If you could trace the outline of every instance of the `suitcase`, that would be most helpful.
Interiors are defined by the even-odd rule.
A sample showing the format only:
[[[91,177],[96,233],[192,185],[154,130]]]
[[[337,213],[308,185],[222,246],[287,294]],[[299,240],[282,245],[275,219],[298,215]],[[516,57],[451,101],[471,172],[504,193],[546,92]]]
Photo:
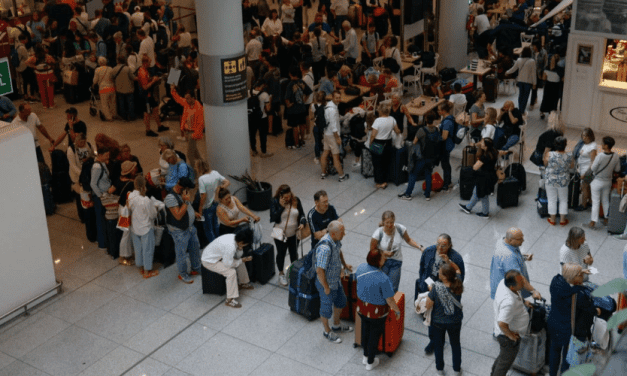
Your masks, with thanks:
[[[540,218],[545,218],[549,216],[548,209],[548,201],[546,191],[544,188],[540,187],[538,190],[537,199],[536,197],[537,205],[537,211]]]
[[[522,164],[518,163],[511,163],[505,170],[506,177],[512,176],[518,180],[519,184],[519,192],[526,191],[526,172]]]
[[[520,189],[520,185],[518,181],[515,177],[510,176],[497,186],[497,205],[503,208],[518,206],[519,197]]]
[[[621,199],[624,192],[624,183],[621,189],[621,194],[617,193],[616,190],[612,189],[610,195],[610,203],[608,219],[607,225],[607,229],[608,233],[613,234],[622,234],[626,226],[627,218],[627,213],[620,213],[619,208]]]
[[[444,181],[438,172],[436,172],[432,174],[432,186],[431,188],[433,192],[438,192],[442,190]],[[423,191],[426,191],[426,182],[423,182],[422,189],[423,187]]]
[[[87,208],[87,209],[83,208],[83,215],[87,239],[91,242],[97,242],[97,231],[96,224],[95,207]]]
[[[512,368],[530,374],[536,374],[544,367],[546,359],[546,343],[547,339],[546,330],[543,330],[537,333],[521,336],[519,351]]]
[[[262,243],[260,247],[252,251],[253,258],[251,262],[254,276],[253,278],[262,285],[265,285],[275,274],[274,245],[267,243]]]
[[[372,156],[369,149],[368,149],[364,147],[362,150],[361,163],[361,173],[365,178],[369,178],[374,176],[374,169],[372,160]]]
[[[79,90],[77,85],[71,85],[67,83],[65,83],[63,87],[63,92],[64,98],[67,104],[75,104],[79,102]]]
[[[405,294],[401,292],[397,292],[394,296],[395,301],[400,310],[400,315],[398,319],[391,309],[386,319],[383,333],[379,343],[378,350],[391,357],[400,345],[404,332],[405,304]],[[355,338],[354,347],[361,346],[361,317],[357,314],[355,318]]]
[[[154,261],[162,264],[164,268],[170,266],[175,262],[176,258],[174,243],[173,239],[166,226],[165,227],[163,233],[161,241],[159,246],[155,246],[154,257]]]
[[[483,90],[486,96],[486,100],[489,102],[495,102],[498,97],[498,89],[499,83],[498,78],[494,75],[486,75],[483,80]]]
[[[391,164],[388,170],[388,176],[387,181],[392,182],[397,186],[399,186],[404,183],[408,182],[408,173],[407,169],[408,157],[408,152],[407,147],[404,147],[400,149],[393,148],[393,156],[391,159]]]
[[[44,205],[45,212],[47,216],[55,213],[56,207],[52,191],[51,186],[52,175],[48,166],[44,163],[39,162],[38,164],[41,184],[42,188],[42,193]]]
[[[475,184],[474,179],[474,172],[472,167],[462,167],[460,171],[459,185],[460,191],[460,200],[470,200],[472,196],[473,189]]]
[[[574,173],[576,174],[571,174],[571,179],[568,186],[568,208],[571,209],[575,208],[579,206],[580,190],[581,179],[578,173]]]
[[[345,275],[341,278],[341,282],[347,299],[347,304],[342,311],[340,317],[341,319],[346,320],[354,321],[356,313],[357,294],[356,285],[356,277],[354,273],[348,274],[350,275]]]
[[[471,167],[475,164],[477,151],[476,147],[475,147],[468,145],[463,150],[462,167]]]
[[[209,242],[204,229],[204,221],[199,221],[195,220],[194,225],[196,229],[201,251],[209,244]]]
[[[64,203],[73,201],[73,196],[71,187],[72,183],[69,174],[69,162],[65,153],[60,150],[55,150],[51,153],[52,169],[52,181],[51,183],[53,196],[56,203]]]
[[[226,286],[226,277],[220,274],[212,272],[201,265],[201,273],[203,294],[208,294],[225,295],[227,291]]]
[[[320,304],[320,300],[319,293],[315,285],[316,275],[309,279],[303,274],[306,270],[304,268],[304,263],[305,259],[301,258],[293,263],[290,268],[289,275],[289,290],[288,303],[291,310],[301,315],[310,321],[319,318]]]

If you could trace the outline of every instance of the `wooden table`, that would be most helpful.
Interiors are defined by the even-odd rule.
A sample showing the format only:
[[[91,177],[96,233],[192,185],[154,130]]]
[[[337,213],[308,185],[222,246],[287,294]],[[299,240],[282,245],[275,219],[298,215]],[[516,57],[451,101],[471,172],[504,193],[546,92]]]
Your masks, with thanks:
[[[433,110],[441,103],[446,99],[441,99],[437,98],[438,100],[434,102],[433,97],[429,97],[424,95],[419,96],[421,97],[414,98],[411,102],[407,104],[407,108],[411,116],[425,116],[429,112]],[[421,103],[424,99],[426,105],[422,106]]]
[[[472,74],[473,76],[473,87],[475,91],[478,87],[477,86],[478,80],[478,76],[483,76],[491,71],[491,65],[484,69],[483,64],[488,60],[479,60],[476,70],[471,70],[466,67],[460,70],[459,73],[463,73]]]
[[[360,95],[350,95],[346,94],[344,89],[341,90],[341,98],[340,102],[343,103],[348,103],[362,97],[370,92],[371,88],[366,86],[358,85],[352,85],[360,89]],[[328,95],[325,99],[330,100],[332,99],[332,95]]]
[[[401,59],[402,61],[401,71],[404,71],[413,67],[414,66],[416,61],[420,59],[420,56],[412,57],[414,56],[407,56],[409,57],[404,57]]]

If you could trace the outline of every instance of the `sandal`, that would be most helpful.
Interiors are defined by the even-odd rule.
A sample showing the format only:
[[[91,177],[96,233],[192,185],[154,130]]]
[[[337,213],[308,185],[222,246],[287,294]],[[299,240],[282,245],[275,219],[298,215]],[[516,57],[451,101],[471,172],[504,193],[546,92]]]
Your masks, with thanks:
[[[564,220],[566,221],[560,222],[560,226],[565,226],[569,224],[569,220],[568,219]]]
[[[552,225],[553,226],[557,225],[556,224],[556,222],[551,220],[550,218],[547,218],[548,223]]]
[[[250,290],[254,289],[254,286],[249,283],[245,284],[241,284],[237,287],[239,287],[239,289]]]
[[[150,278],[159,275],[159,271],[157,270],[151,270],[149,271],[145,271],[145,273],[143,275],[144,278]]]
[[[144,270],[143,266],[139,268],[139,271],[141,275],[144,275],[145,274],[145,270]]]

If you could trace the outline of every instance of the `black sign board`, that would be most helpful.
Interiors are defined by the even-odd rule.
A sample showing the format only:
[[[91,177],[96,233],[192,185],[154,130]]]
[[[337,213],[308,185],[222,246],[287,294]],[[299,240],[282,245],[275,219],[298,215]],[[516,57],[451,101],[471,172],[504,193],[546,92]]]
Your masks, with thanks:
[[[228,103],[241,101],[247,98],[247,83],[246,60],[245,54],[240,56],[225,59],[221,59],[222,85],[223,103]]]

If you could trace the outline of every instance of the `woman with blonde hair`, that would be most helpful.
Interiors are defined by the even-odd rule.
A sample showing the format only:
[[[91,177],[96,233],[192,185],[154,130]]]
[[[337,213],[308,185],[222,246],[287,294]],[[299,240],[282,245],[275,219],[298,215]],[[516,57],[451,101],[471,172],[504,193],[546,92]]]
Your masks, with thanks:
[[[484,127],[481,131],[481,139],[489,138],[493,140],[498,140],[495,136],[496,132],[496,125],[497,113],[496,109],[492,107],[488,107],[485,111],[485,120]],[[500,129],[500,133],[502,133],[502,129]]]
[[[158,270],[153,270],[153,262],[155,243],[155,237],[153,225],[154,220],[157,216],[157,211],[150,198],[146,197],[146,181],[143,175],[138,175],[134,181],[134,189],[128,196],[127,206],[131,213],[131,222],[130,231],[135,253],[135,263],[140,269],[140,273],[146,278],[150,278],[159,274]]]
[[[113,69],[107,65],[107,59],[102,56],[98,58],[98,63],[99,67],[95,70],[93,82],[94,85],[98,85],[98,90],[100,97],[102,115],[106,121],[113,121],[113,118],[117,112],[116,107],[116,100],[115,85],[112,73]]]

